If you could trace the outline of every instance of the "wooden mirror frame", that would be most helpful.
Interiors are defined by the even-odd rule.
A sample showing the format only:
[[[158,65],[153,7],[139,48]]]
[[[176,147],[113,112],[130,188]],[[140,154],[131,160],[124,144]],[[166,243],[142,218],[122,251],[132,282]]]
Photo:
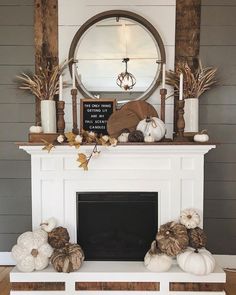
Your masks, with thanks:
[[[148,30],[152,35],[154,39],[159,47],[161,58],[162,63],[166,63],[166,57],[164,45],[161,37],[155,27],[148,21],[144,18],[137,14],[129,11],[121,10],[110,10],[98,14],[94,16],[84,23],[76,33],[72,41],[69,52],[69,60],[74,59],[74,54],[78,43],[81,38],[86,31],[93,25],[100,21],[110,18],[115,17],[124,18],[128,18],[140,24]],[[140,100],[144,100],[148,99],[151,95],[157,88],[160,85],[161,71],[160,71],[154,84],[149,87],[140,98]],[[94,98],[91,94],[89,97],[89,90],[88,92],[81,82],[79,84],[76,78],[76,86],[81,93],[85,98]],[[72,61],[69,65],[70,73],[72,76]]]

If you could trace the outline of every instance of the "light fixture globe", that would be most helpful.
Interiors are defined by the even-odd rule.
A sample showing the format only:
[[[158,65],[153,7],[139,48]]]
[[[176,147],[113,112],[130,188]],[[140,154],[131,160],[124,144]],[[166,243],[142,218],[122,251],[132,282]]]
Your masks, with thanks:
[[[125,64],[125,72],[120,73],[117,78],[116,82],[118,86],[126,91],[133,89],[134,85],[136,84],[136,80],[134,76],[135,75],[133,75],[127,71],[127,64],[129,60],[129,58],[124,58],[122,62],[126,63]]]

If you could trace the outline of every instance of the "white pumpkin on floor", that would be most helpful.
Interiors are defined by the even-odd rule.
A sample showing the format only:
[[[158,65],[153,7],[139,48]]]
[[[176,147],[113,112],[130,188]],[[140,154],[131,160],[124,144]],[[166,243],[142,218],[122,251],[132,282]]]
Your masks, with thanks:
[[[212,254],[204,248],[196,250],[192,248],[189,248],[182,253],[178,255],[177,256],[177,260],[178,264],[183,271],[196,275],[207,275],[214,271],[215,265],[215,260]]]
[[[53,250],[51,246],[47,243],[48,235],[44,230],[39,229],[32,232],[26,232],[20,235],[17,240],[17,245],[13,246],[12,251],[12,256],[16,261],[16,265],[19,270],[23,272],[31,272],[35,270],[42,270],[48,266],[49,262],[49,258],[52,254]]]
[[[151,136],[154,140],[155,141],[159,141],[164,137],[166,132],[166,128],[164,122],[159,119],[160,118],[154,117],[148,117],[145,119],[140,121],[136,129],[140,131],[144,134],[144,138],[146,136]]]
[[[151,245],[151,248],[147,253],[144,258],[144,264],[147,269],[153,272],[165,272],[169,270],[171,268],[172,264],[173,261],[171,257],[166,255],[166,254],[160,252],[157,247],[157,242],[155,241],[153,241]]]

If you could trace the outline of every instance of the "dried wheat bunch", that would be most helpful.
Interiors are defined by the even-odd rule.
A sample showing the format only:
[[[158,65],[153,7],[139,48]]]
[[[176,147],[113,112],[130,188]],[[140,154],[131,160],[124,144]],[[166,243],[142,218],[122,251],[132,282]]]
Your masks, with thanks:
[[[39,69],[39,73],[37,74],[27,74],[23,73],[19,76],[17,76],[17,80],[18,79],[20,84],[19,88],[23,90],[29,91],[34,95],[40,100],[53,100],[55,95],[59,93],[59,77],[62,73],[67,65],[69,61],[65,61],[59,65],[53,66],[52,69],[49,63],[45,68],[40,67]]]
[[[166,83],[174,87],[176,94],[179,94],[179,77],[182,72],[184,80],[184,85],[183,90],[184,98],[198,98],[205,92],[210,89],[217,84],[216,76],[217,68],[209,67],[203,68],[199,58],[198,66],[195,70],[191,69],[187,62],[188,61],[181,61],[177,63],[176,68],[176,72],[171,70],[167,72],[167,76]]]

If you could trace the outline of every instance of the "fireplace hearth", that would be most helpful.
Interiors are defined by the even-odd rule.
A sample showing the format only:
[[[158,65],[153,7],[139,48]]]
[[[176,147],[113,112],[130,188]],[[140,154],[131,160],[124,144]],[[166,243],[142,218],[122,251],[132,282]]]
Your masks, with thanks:
[[[86,260],[115,261],[143,261],[144,255],[150,247],[150,245],[155,236],[158,226],[158,194],[155,192],[95,192],[91,193],[77,193],[77,241],[82,247],[85,253]]]

